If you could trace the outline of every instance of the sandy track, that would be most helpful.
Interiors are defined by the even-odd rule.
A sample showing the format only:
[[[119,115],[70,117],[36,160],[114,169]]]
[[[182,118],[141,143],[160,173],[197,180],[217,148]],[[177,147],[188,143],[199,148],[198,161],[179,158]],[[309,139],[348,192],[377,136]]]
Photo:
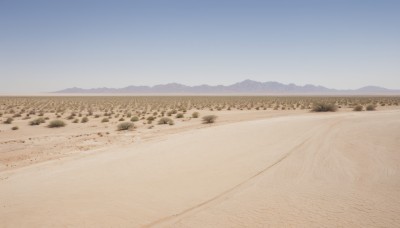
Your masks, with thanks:
[[[49,227],[60,226],[133,227],[142,226],[191,227],[236,227],[297,226],[398,227],[400,223],[400,150],[400,111],[380,111],[377,112],[318,114],[292,116],[237,123],[201,129],[136,144],[123,148],[73,160],[63,160],[0,173],[0,227]]]

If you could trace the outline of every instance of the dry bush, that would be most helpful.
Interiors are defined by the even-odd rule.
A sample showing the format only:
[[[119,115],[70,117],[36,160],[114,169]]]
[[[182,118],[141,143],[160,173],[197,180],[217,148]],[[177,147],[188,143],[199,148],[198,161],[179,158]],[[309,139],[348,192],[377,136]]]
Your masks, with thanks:
[[[139,121],[139,117],[135,116],[131,118],[130,121],[133,122]]]
[[[375,111],[376,110],[376,106],[372,104],[370,104],[366,106],[366,110],[369,111]]]
[[[109,122],[109,119],[107,118],[103,118],[101,122],[103,123],[108,122]]]
[[[48,127],[51,128],[57,128],[66,126],[65,122],[64,122],[61,120],[53,120],[49,123]]]
[[[333,112],[337,111],[337,106],[333,104],[327,103],[317,103],[313,105],[312,111],[315,112]]]
[[[10,129],[12,130],[18,130],[20,128],[17,126],[15,126]]]
[[[88,117],[84,117],[81,119],[81,123],[85,123],[89,121]]]
[[[353,109],[353,111],[363,111],[363,106],[361,105],[356,105]]]
[[[8,118],[2,123],[7,124],[11,124],[12,123],[14,119],[10,117]]]
[[[198,118],[199,116],[199,112],[193,112],[192,114],[192,118]]]
[[[130,122],[124,122],[122,123],[121,123],[117,125],[117,129],[118,131],[131,130],[134,128],[134,124]]]
[[[165,124],[173,125],[174,123],[175,122],[171,119],[167,117],[161,117],[163,118],[159,119],[158,124],[162,125]]]
[[[29,122],[29,125],[33,125],[31,126],[35,125],[39,125],[43,123],[45,123],[45,119],[43,118],[38,118]]]
[[[184,116],[184,114],[182,113],[178,113],[176,116],[176,118],[183,118]]]
[[[217,118],[217,116],[215,115],[206,115],[208,116],[204,116],[202,119],[203,123],[207,124],[214,123]]]

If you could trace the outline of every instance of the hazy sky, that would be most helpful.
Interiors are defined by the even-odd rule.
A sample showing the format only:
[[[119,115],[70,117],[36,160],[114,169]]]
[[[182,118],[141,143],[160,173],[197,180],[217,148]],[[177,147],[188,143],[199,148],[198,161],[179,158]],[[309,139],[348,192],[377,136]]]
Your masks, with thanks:
[[[0,92],[29,92],[52,91],[74,86],[85,88],[98,87],[124,87],[130,85],[150,85],[174,82],[190,85],[203,84],[229,84],[247,79],[262,81],[276,81],[284,83],[313,84],[345,89],[371,85],[383,86],[389,88],[400,88],[400,1],[374,0],[277,0],[273,1],[231,0],[159,0],[127,1],[51,0],[47,1],[35,0],[0,0]]]

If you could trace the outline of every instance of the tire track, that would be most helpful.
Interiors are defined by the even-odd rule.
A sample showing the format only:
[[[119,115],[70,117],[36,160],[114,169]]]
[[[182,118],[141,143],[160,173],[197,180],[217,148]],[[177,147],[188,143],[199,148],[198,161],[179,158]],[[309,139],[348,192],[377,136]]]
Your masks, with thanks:
[[[236,185],[217,195],[205,201],[195,205],[180,212],[157,220],[143,226],[144,227],[152,227],[160,224],[166,222],[176,219],[178,219],[188,214],[196,211],[201,209],[205,206],[211,203],[223,198],[239,189],[269,170],[270,169],[277,165],[287,158],[311,139],[311,137],[309,137],[299,144],[295,146],[284,155],[272,164],[259,171],[253,175]]]

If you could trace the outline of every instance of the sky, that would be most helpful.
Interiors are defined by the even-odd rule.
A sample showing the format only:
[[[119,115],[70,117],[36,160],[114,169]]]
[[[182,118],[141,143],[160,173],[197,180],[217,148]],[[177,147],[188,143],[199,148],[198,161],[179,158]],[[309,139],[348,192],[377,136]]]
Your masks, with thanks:
[[[125,87],[131,85],[154,85],[174,82],[189,85],[207,84],[212,85],[227,85],[247,79],[265,82],[272,81],[302,85],[312,84],[341,89],[353,89],[368,85],[380,86],[400,90],[400,1],[390,0],[252,0],[150,0],[136,1],[108,0],[47,0],[0,0],[0,93],[46,92],[55,91],[74,86],[84,88],[107,87]]]

